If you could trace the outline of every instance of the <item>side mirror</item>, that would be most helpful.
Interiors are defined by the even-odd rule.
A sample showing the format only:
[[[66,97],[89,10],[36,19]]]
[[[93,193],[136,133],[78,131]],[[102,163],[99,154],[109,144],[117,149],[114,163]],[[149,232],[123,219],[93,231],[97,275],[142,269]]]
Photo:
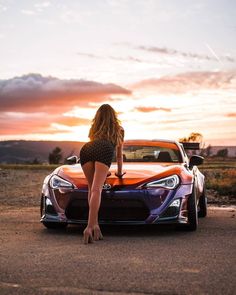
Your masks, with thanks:
[[[78,163],[79,163],[79,158],[77,156],[73,155],[73,156],[67,158],[66,160],[67,164],[72,165]]]
[[[189,167],[191,168],[196,165],[197,166],[203,164],[204,160],[204,158],[200,156],[196,155],[194,155],[190,158]]]

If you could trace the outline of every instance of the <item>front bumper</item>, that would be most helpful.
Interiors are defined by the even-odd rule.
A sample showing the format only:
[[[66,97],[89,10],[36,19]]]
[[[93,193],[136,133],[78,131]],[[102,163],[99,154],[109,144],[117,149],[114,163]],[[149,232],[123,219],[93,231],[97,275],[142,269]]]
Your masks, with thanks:
[[[102,192],[101,204],[99,212],[99,224],[128,224],[132,225],[139,224],[172,224],[176,223],[185,224],[188,222],[187,217],[187,199],[192,190],[192,184],[187,185],[182,185],[175,190],[157,189],[133,189],[107,190]],[[49,188],[46,193],[42,197],[42,205],[41,222],[52,222],[74,224],[87,224],[88,215],[87,194],[87,190],[53,190]]]

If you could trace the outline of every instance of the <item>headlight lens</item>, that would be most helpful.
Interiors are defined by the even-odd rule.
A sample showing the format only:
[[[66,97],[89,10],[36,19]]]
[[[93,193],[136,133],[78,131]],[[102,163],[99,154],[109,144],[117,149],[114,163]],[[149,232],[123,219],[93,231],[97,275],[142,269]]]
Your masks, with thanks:
[[[146,185],[147,188],[157,188],[162,187],[160,188],[174,189],[178,186],[180,181],[178,176],[177,175],[173,175],[168,177],[148,183]]]
[[[67,181],[56,175],[53,175],[50,180],[50,185],[53,189],[62,188],[67,188],[72,189],[74,188],[73,184],[68,181]]]

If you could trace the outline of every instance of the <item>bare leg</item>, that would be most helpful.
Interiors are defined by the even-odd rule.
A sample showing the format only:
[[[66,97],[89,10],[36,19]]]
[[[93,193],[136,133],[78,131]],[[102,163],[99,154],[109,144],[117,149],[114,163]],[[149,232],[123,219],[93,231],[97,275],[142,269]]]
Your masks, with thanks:
[[[86,162],[82,167],[84,173],[88,183],[88,204],[89,206],[91,195],[91,188],[92,186],[95,169],[95,163],[93,162]],[[86,231],[86,243],[92,243],[93,241],[93,229],[90,229]],[[84,240],[85,242],[85,238],[84,236]],[[84,234],[85,236],[85,231]]]
[[[102,239],[102,235],[98,224],[98,212],[100,207],[102,187],[106,179],[109,168],[109,167],[104,164],[99,162],[95,162],[95,169],[92,186],[91,189],[91,195],[89,205],[89,213],[88,224],[84,232],[84,242],[87,243],[89,242],[89,236],[92,230],[93,232],[94,230],[94,239],[97,240]]]
[[[89,162],[85,163],[82,167],[82,168],[88,183],[88,203],[89,205],[91,194],[91,189],[93,181],[95,170],[95,163],[93,162]]]

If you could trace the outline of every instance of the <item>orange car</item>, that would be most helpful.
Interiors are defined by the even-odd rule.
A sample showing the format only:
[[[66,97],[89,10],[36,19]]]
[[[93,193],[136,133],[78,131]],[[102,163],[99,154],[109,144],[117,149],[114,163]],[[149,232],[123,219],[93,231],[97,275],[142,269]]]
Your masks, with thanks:
[[[110,169],[111,175],[107,177],[103,187],[102,198],[99,214],[99,224],[151,224],[172,223],[180,225],[190,230],[196,230],[198,225],[198,217],[205,217],[207,213],[207,202],[205,192],[205,179],[203,174],[199,170],[197,166],[203,163],[203,158],[194,154],[189,160],[184,148],[195,148],[199,145],[165,140],[133,140],[124,142],[123,157],[124,161],[123,170],[127,172],[121,180],[115,176],[116,164],[112,165]],[[48,228],[53,228],[64,227],[70,224],[86,224],[88,216],[87,191],[87,183],[77,157],[75,156],[68,159],[70,164],[61,166],[54,170],[51,174],[46,177],[44,181],[41,199],[41,222]]]

